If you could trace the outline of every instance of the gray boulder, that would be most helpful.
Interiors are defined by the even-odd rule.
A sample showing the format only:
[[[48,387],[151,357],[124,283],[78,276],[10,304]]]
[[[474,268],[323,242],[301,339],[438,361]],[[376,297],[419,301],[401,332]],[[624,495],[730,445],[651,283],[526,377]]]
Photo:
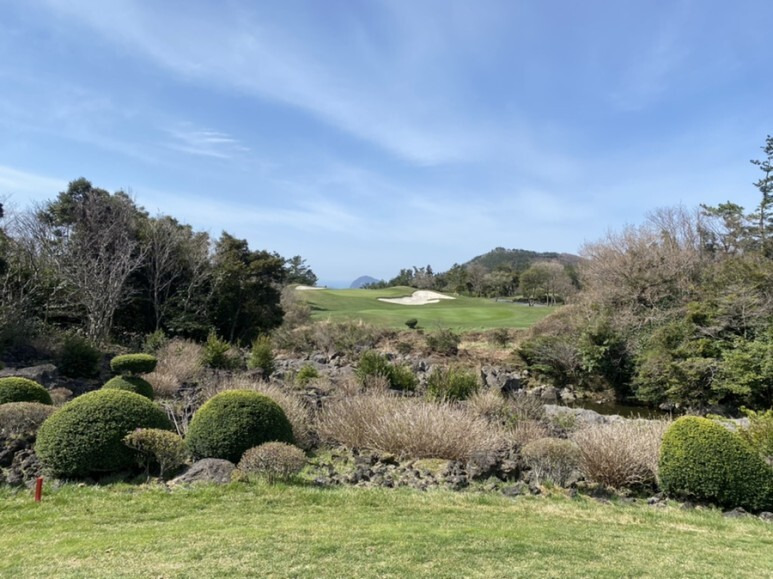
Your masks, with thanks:
[[[232,474],[235,469],[235,465],[228,460],[211,458],[206,458],[196,462],[182,474],[169,482],[170,485],[201,483],[225,484],[231,481]]]
[[[9,377],[13,376],[26,378],[34,381],[47,387],[51,387],[55,385],[59,377],[57,367],[52,364],[42,364],[34,366],[22,368],[7,368],[0,371],[0,377]]]

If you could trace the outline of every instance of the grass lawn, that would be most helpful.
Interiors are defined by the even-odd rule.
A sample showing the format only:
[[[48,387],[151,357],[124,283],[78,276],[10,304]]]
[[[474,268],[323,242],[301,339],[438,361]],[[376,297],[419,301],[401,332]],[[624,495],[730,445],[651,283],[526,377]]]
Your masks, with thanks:
[[[641,504],[629,505],[601,504],[589,498],[570,499],[562,496],[509,498],[485,494],[342,488],[320,489],[309,487],[235,484],[227,487],[178,488],[170,492],[162,488],[125,486],[89,487],[66,486],[57,490],[46,490],[42,504],[34,504],[30,492],[0,491],[0,577],[134,576],[167,577],[267,576],[272,577],[486,577],[527,576],[770,577],[773,572],[773,526],[756,519],[725,519],[716,511],[685,511],[674,508],[658,509]]]
[[[457,296],[452,300],[441,300],[437,304],[415,305],[404,305],[381,302],[377,298],[392,298],[410,296],[416,289],[408,287],[393,287],[379,290],[358,289],[298,291],[299,295],[311,304],[313,318],[319,320],[359,320],[383,327],[405,329],[405,321],[411,318],[419,319],[419,327],[430,329],[442,327],[463,331],[468,330],[483,330],[500,327],[511,328],[527,328],[556,309],[552,307],[531,307],[521,304],[498,302],[485,298],[474,298]]]

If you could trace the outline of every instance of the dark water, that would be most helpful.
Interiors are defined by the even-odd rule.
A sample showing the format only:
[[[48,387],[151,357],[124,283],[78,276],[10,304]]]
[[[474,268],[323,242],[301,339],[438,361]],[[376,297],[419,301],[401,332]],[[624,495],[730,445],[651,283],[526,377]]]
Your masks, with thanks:
[[[635,418],[639,417],[649,419],[670,417],[671,413],[659,409],[644,406],[630,405],[613,402],[598,403],[590,400],[579,400],[569,405],[572,407],[592,410],[603,415],[617,415],[628,418]]]

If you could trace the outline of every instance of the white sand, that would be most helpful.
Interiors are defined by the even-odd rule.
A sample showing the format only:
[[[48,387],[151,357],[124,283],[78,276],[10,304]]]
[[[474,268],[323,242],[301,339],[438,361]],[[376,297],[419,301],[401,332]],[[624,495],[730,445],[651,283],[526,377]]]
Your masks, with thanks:
[[[320,290],[325,289],[327,288],[321,287],[316,287],[301,285],[299,285],[294,289],[303,291],[314,290]]]
[[[396,298],[378,298],[379,301],[403,305],[422,305],[438,303],[442,299],[455,299],[454,297],[448,296],[437,292],[425,290],[418,290],[408,297]]]

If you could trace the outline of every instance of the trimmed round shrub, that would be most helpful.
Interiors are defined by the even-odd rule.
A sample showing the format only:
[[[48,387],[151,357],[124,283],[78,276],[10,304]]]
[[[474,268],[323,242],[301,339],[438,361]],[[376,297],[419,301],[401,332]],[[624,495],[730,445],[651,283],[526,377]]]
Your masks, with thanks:
[[[135,393],[143,396],[151,400],[155,399],[152,385],[141,377],[135,376],[116,376],[103,385],[102,389],[109,389],[121,390]]]
[[[36,402],[13,402],[0,405],[0,434],[10,437],[24,437],[34,435],[45,420],[56,410],[53,406]]]
[[[753,510],[760,510],[773,507],[773,469],[738,436],[712,420],[696,417],[682,417],[673,423],[663,436],[659,464],[659,474],[661,489],[668,495],[681,498],[712,502],[724,507],[741,507]]]
[[[241,390],[234,390],[220,393],[209,400],[196,412],[190,423],[186,440],[190,452],[194,459],[207,458],[221,458],[237,463],[247,449],[271,441],[293,443],[292,426],[281,407],[269,397],[253,391]]]
[[[289,480],[300,472],[306,464],[306,457],[303,451],[298,447],[281,442],[269,442],[249,449],[244,453],[238,464],[238,469],[248,475],[254,475],[265,477],[269,483]]]
[[[187,447],[182,437],[175,432],[153,428],[139,428],[130,433],[123,438],[123,443],[138,452],[138,463],[145,468],[149,474],[151,464],[156,463],[159,467],[159,476],[163,479],[166,474],[178,468],[185,463],[188,457]]]
[[[128,374],[132,375],[149,373],[155,370],[157,363],[157,358],[152,355],[144,353],[134,353],[115,356],[110,363],[111,368],[115,373],[122,374]]]
[[[8,377],[4,378],[0,378],[0,405],[15,402],[36,402],[44,404],[51,405],[52,401],[50,394],[43,386],[32,380],[21,377]]]
[[[172,431],[172,426],[163,410],[148,399],[135,393],[109,389],[91,392],[75,398],[49,417],[39,429],[35,450],[45,469],[61,478],[77,478],[96,473],[114,472],[134,466],[136,462],[136,452],[126,446],[121,440],[128,434],[138,428],[157,428]]]

